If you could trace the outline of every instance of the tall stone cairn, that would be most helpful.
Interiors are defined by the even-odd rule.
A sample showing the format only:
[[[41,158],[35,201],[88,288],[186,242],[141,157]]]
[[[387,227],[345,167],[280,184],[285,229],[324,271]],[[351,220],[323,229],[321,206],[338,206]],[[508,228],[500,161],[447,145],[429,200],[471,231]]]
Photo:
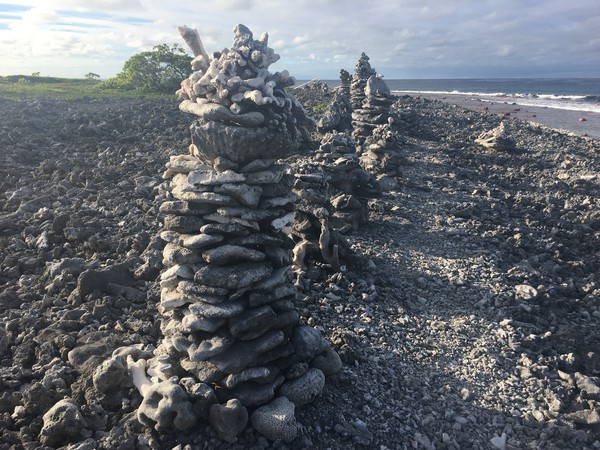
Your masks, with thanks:
[[[373,75],[369,77],[365,85],[364,92],[364,100],[361,106],[353,109],[352,118],[353,130],[352,135],[359,145],[363,144],[366,138],[372,135],[373,131],[377,126],[388,123],[388,120],[391,116],[391,106],[394,100],[387,85],[380,76]]]
[[[146,366],[156,368],[147,372],[155,381],[168,380],[179,384],[187,394],[197,419],[208,419],[223,440],[233,442],[250,419],[255,429],[271,439],[293,440],[296,435],[295,409],[314,400],[322,390],[326,375],[341,368],[339,357],[317,330],[300,324],[294,302],[297,294],[290,268],[292,241],[283,231],[290,221],[296,198],[291,191],[292,177],[286,174],[286,166],[275,162],[297,150],[300,142],[303,108],[283,89],[295,82],[286,71],[270,73],[267,67],[280,58],[268,45],[267,33],[255,40],[251,31],[243,25],[236,25],[233,46],[208,56],[196,31],[180,26],[180,32],[194,53],[193,74],[182,82],[180,110],[197,116],[191,125],[192,144],[188,154],[171,157],[164,178],[170,179],[170,198],[161,204],[160,211],[166,215],[161,236],[167,243],[163,255],[164,269],[160,277],[161,295],[159,308],[163,340]]]
[[[355,72],[350,87],[350,92],[351,104],[354,109],[362,107],[365,97],[364,91],[368,80],[370,77],[376,75],[376,71],[371,66],[369,62],[369,57],[363,52],[355,67]]]

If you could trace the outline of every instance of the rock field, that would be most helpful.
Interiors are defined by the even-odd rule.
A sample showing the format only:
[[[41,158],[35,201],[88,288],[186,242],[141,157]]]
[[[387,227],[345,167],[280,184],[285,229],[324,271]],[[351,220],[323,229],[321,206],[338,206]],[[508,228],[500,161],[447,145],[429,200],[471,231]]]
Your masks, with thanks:
[[[197,448],[440,449],[600,449],[600,141],[572,135],[513,119],[504,119],[515,149],[500,152],[474,143],[481,134],[497,127],[504,118],[434,101],[405,97],[397,98],[394,105],[403,139],[398,188],[369,201],[369,222],[346,237],[357,256],[357,263],[337,273],[316,266],[311,283],[303,288],[296,306],[302,321],[320,330],[345,363],[341,372],[328,378],[320,399],[295,411],[300,430],[293,443],[272,442],[249,426],[234,443],[224,443],[206,423],[185,432],[155,431],[140,424],[135,415],[142,398],[128,378],[94,379],[94,371],[116,348],[132,344],[156,346],[161,335],[157,312],[160,259],[154,256],[166,245],[157,235],[162,215],[155,198],[168,157],[184,153],[190,143],[189,118],[179,111],[175,101],[107,100],[0,102],[0,449],[68,448],[73,449]],[[296,165],[307,159],[314,142],[294,157]],[[113,388],[97,389],[104,382]]]

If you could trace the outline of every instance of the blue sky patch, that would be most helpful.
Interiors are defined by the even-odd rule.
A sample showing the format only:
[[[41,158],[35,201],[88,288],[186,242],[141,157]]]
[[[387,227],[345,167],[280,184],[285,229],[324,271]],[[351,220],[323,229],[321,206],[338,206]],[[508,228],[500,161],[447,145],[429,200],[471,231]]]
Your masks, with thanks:
[[[8,29],[8,24],[2,23],[0,23],[0,30],[4,29]]]
[[[7,14],[0,14],[0,19],[2,19],[15,20],[20,19],[20,16],[13,15]]]
[[[0,12],[22,12],[27,11],[31,9],[32,8],[28,6],[18,5],[14,4],[0,3]]]
[[[113,16],[107,13],[99,12],[84,12],[65,10],[58,10],[57,12],[60,16],[64,17],[68,17],[88,19],[110,20],[114,20]]]
[[[134,24],[132,25],[140,24],[153,23],[153,21],[146,19],[134,17],[127,17],[123,18],[115,16],[111,14],[100,12],[83,12],[67,10],[58,10],[57,12],[60,16],[68,18],[90,19],[97,20],[103,20],[121,23]]]
[[[98,24],[93,24],[81,22],[53,22],[48,24],[51,25],[55,27],[68,27],[89,28],[112,28],[108,25]]]
[[[114,19],[120,22],[128,23],[133,24],[140,24],[153,23],[153,21],[151,20],[139,18],[132,17],[128,17],[126,18],[118,19]]]

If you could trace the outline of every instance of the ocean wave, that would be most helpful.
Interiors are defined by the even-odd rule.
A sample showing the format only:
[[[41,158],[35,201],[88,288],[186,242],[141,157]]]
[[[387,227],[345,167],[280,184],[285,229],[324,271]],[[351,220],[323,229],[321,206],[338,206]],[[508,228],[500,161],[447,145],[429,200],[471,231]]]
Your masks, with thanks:
[[[442,96],[446,95],[459,96],[466,96],[478,98],[486,102],[501,102],[512,103],[523,106],[544,107],[556,109],[561,109],[586,112],[600,113],[600,97],[596,96],[574,95],[539,94],[525,93],[514,93],[496,92],[492,93],[474,92],[467,92],[455,90],[451,91],[425,90],[392,90],[391,92],[395,94],[424,95],[431,95]]]

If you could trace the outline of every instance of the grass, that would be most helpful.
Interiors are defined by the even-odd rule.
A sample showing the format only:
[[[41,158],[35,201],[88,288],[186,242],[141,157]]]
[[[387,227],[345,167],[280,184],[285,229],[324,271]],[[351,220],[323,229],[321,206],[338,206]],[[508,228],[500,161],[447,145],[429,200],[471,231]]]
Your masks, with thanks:
[[[15,101],[42,100],[73,100],[87,98],[130,98],[173,99],[175,94],[150,93],[131,90],[109,89],[98,89],[99,80],[78,79],[32,76],[16,75],[10,76],[0,77],[0,99]]]

